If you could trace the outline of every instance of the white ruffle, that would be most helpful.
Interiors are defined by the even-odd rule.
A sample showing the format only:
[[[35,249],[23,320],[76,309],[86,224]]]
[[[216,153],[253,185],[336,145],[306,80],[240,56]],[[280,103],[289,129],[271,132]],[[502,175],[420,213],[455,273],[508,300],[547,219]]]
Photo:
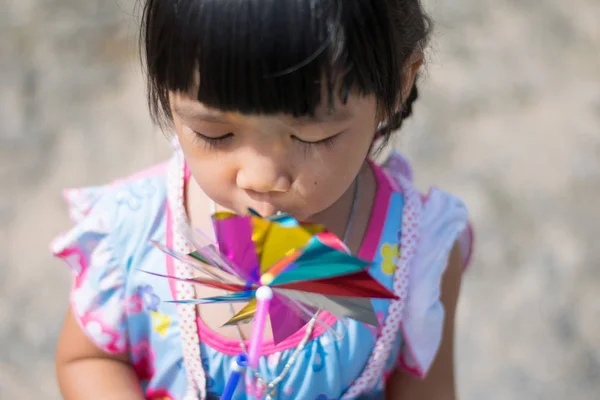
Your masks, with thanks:
[[[444,320],[444,308],[440,298],[442,279],[453,247],[468,225],[468,212],[463,202],[454,196],[433,188],[425,201],[421,214],[417,250],[409,268],[408,295],[406,299],[402,321],[403,344],[399,357],[400,366],[417,377],[424,377],[429,370],[438,351],[442,340]]]

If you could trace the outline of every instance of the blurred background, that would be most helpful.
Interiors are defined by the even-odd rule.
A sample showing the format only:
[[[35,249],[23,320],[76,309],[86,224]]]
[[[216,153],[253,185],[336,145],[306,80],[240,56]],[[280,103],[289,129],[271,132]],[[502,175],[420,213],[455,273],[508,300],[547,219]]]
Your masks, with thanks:
[[[422,96],[416,105],[415,114],[394,145],[414,161],[419,186],[425,190],[431,183],[460,195],[469,206],[478,236],[474,263],[465,278],[459,307],[457,347],[459,388],[462,400],[497,399],[592,400],[600,396],[600,185],[600,2],[596,0],[427,0],[426,6],[436,22],[427,70],[421,79]],[[68,298],[71,275],[64,264],[51,258],[47,243],[70,224],[59,192],[66,187],[101,184],[168,157],[168,141],[149,123],[136,41],[139,11],[134,0],[2,0],[0,19],[0,273],[0,399],[59,399],[53,368],[54,346]]]

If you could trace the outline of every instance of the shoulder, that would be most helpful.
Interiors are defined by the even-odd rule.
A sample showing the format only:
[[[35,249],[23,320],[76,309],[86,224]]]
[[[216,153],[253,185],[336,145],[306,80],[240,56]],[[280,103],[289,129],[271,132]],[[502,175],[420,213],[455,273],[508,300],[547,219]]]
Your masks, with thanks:
[[[403,343],[398,362],[401,367],[418,377],[424,377],[431,366],[441,343],[445,316],[446,307],[441,296],[442,292],[450,293],[445,287],[460,281],[462,270],[469,261],[473,241],[468,211],[464,202],[455,195],[434,187],[425,194],[420,193],[413,183],[413,172],[408,160],[398,153],[393,153],[382,166],[403,196],[404,202],[402,214],[402,230],[400,239],[401,259],[396,273],[404,284],[399,286],[403,300],[401,334]]]
[[[65,190],[64,195],[73,224],[71,228],[57,237],[51,244],[51,250],[54,256],[65,261],[72,271],[71,309],[83,332],[103,351],[113,354],[123,353],[126,349],[128,327],[125,316],[127,304],[125,299],[128,273],[131,258],[159,225],[166,197],[165,192],[166,165],[162,164],[131,176],[106,185]]]
[[[444,248],[443,252],[448,254],[455,243],[459,247],[465,267],[469,264],[472,252],[474,238],[468,210],[464,201],[456,195],[432,186],[427,193],[421,193],[413,183],[413,170],[408,159],[398,152],[393,152],[382,165],[396,191],[401,192],[403,199],[403,220],[403,230],[409,231],[410,235],[405,235],[405,241],[412,237],[418,239],[418,252],[426,253],[439,246]]]
[[[436,188],[432,188],[427,195],[422,198],[422,208],[420,213],[419,228],[419,244],[417,254],[421,259],[428,254],[443,254],[447,260],[452,249],[456,246],[461,246],[461,243],[466,247],[460,251],[465,254],[464,263],[468,262],[467,254],[471,252],[471,245],[469,241],[464,241],[460,238],[471,232],[469,221],[469,215],[468,210],[464,202],[458,197],[452,194]]]
[[[156,223],[162,216],[166,200],[166,189],[167,163],[162,163],[124,178],[114,181],[105,185],[68,189],[63,192],[70,218],[74,224],[72,228],[58,236],[51,244],[52,253],[60,258],[65,258],[66,254],[77,248],[83,251],[98,247],[97,244],[111,248],[112,258],[125,251],[128,243],[137,243],[156,229]]]

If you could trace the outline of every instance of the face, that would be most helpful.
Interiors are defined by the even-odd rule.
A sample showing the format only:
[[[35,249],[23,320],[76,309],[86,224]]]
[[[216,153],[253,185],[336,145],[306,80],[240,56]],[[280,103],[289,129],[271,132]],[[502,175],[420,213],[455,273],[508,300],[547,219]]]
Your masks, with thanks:
[[[181,147],[194,179],[206,195],[222,207],[241,214],[252,208],[264,216],[270,216],[279,211],[286,212],[300,220],[307,220],[335,205],[350,189],[369,152],[377,126],[376,99],[372,97],[349,96],[347,104],[336,104],[333,112],[328,112],[327,108],[319,109],[314,117],[296,118],[286,115],[263,116],[228,113],[206,107],[185,94],[171,94],[171,106],[174,124]]]

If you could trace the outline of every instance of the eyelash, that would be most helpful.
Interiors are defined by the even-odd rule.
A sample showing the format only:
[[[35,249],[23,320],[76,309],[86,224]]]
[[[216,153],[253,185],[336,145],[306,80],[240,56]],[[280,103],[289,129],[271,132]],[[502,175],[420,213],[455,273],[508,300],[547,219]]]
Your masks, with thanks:
[[[215,138],[209,137],[200,133],[196,131],[192,131],[195,135],[194,137],[194,141],[201,141],[205,145],[211,150],[216,150],[223,147],[227,145],[229,141],[233,139],[234,135],[233,133],[228,133],[222,136]]]
[[[222,136],[215,138],[207,136],[197,131],[193,131],[194,135],[194,141],[202,141],[204,145],[208,146],[210,150],[217,150],[227,145],[234,137],[234,133],[228,133]],[[346,131],[343,131],[329,137],[315,142],[308,142],[292,135],[292,139],[297,143],[303,147],[305,152],[309,151],[317,146],[322,146],[329,150],[333,148],[339,136]]]
[[[339,137],[343,132],[339,132],[339,133],[324,139],[314,142],[310,142],[304,141],[294,136],[291,136],[295,142],[299,144],[303,147],[305,152],[315,148],[315,146],[322,146],[328,150],[332,150]]]

